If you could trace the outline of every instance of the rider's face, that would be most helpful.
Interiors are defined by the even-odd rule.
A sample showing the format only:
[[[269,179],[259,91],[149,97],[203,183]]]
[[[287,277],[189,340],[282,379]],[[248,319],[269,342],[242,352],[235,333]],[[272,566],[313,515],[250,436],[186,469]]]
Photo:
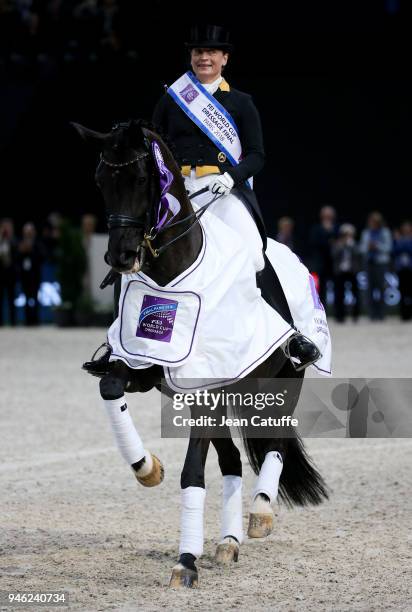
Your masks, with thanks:
[[[193,70],[201,83],[211,83],[217,79],[221,74],[223,68],[226,64],[228,59],[228,53],[224,53],[223,50],[207,48],[195,48],[191,50],[191,63]]]

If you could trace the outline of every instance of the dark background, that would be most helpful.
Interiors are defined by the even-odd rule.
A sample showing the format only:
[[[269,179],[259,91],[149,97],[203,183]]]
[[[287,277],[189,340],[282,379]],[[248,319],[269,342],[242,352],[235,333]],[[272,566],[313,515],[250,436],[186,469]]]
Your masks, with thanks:
[[[103,203],[94,185],[95,154],[87,151],[68,123],[75,120],[97,130],[108,131],[114,121],[137,117],[151,118],[153,106],[162,93],[162,83],[171,83],[189,66],[183,44],[191,23],[202,21],[230,25],[235,48],[225,76],[234,87],[251,93],[261,114],[267,154],[266,166],[254,183],[271,235],[275,233],[276,218],[286,214],[295,218],[301,235],[316,219],[320,206],[326,203],[336,206],[340,222],[350,221],[362,228],[369,210],[381,210],[392,228],[405,218],[411,217],[411,117],[412,93],[410,73],[410,8],[403,0],[323,2],[200,3],[196,10],[186,4],[167,2],[121,2],[121,15],[116,24],[122,43],[117,51],[93,53],[92,42],[86,37],[91,52],[76,55],[67,51],[72,25],[70,18],[43,24],[43,48],[29,49],[10,35],[9,23],[0,20],[0,93],[1,97],[0,136],[0,216],[12,216],[19,224],[31,219],[40,225],[50,211],[57,210],[77,221],[85,211],[99,214],[100,230],[104,229]]]

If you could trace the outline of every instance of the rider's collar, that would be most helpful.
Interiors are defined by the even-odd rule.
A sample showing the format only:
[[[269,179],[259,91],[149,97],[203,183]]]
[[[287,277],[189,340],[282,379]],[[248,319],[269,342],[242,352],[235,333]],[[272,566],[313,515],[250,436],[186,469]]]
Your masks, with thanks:
[[[230,86],[228,82],[223,78],[219,86],[219,88],[221,91],[228,92],[230,91]]]
[[[216,80],[211,83],[203,84],[202,83],[203,86],[209,94],[213,95],[218,89],[222,89],[227,92],[227,89],[223,89],[222,86],[224,84],[228,87],[227,83],[222,76],[219,76]]]

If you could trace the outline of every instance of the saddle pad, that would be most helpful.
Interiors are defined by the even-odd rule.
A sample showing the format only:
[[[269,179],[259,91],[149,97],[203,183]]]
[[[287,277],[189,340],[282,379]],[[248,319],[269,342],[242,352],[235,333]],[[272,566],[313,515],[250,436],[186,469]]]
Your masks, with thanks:
[[[201,307],[201,297],[196,292],[161,289],[141,280],[130,280],[122,293],[120,306],[117,333],[112,333],[112,327],[109,331],[109,341],[112,345],[115,353],[119,349],[133,360],[149,360],[153,363],[172,365],[180,365],[188,359],[194,347]]]

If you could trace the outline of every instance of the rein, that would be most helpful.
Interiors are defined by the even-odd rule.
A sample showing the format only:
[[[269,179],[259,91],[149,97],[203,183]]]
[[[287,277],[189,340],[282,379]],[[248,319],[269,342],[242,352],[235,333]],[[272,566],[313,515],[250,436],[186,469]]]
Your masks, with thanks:
[[[164,225],[157,229],[153,226],[148,233],[145,232],[143,241],[139,247],[147,248],[155,259],[171,245],[189,233],[198,222],[204,213],[209,207],[213,203],[222,196],[218,193],[207,203],[189,215],[178,221]],[[116,228],[137,228],[145,230],[146,226],[145,221],[140,218],[132,217],[127,215],[115,214],[109,214],[107,220],[107,225],[109,230]],[[152,241],[156,239],[158,235],[171,228],[182,224],[193,219],[188,228],[180,234],[165,244],[156,249],[151,245]],[[208,191],[208,187],[205,187],[192,194],[191,199]]]
[[[147,227],[145,219],[119,214],[109,214],[107,218],[107,225],[109,230],[117,228],[132,228],[143,229],[145,232],[143,242],[139,247],[147,248],[155,259],[172,244],[189,233],[193,227],[197,224],[208,207],[222,196],[218,194],[212,198],[212,200],[181,220],[171,223],[166,223],[160,227],[152,226],[149,232],[145,231]],[[158,235],[171,228],[182,224],[193,219],[188,228],[183,232],[165,244],[155,250],[151,243],[156,239]],[[100,161],[111,167],[123,167],[129,165],[147,157],[150,154],[146,152],[140,155],[131,160],[121,163],[116,163],[110,162],[103,158],[103,154],[100,155]],[[204,187],[191,195],[189,199],[194,198],[208,191],[208,187]]]
[[[218,194],[212,198],[212,200],[181,220],[167,224],[157,229],[153,228],[150,230],[149,234],[145,234],[144,239],[153,257],[157,257],[172,244],[190,232],[193,227],[197,224],[204,213],[209,207],[212,204],[222,196]],[[182,224],[192,219],[193,219],[188,228],[183,232],[168,242],[157,249],[153,249],[151,242],[161,233],[171,228]],[[191,195],[191,199],[208,191],[208,187],[204,187]]]
[[[184,218],[176,222],[166,225],[161,228],[154,234],[150,233],[155,229],[153,227],[147,235],[145,232],[143,243],[138,247],[148,248],[153,257],[157,258],[165,249],[188,233],[200,219],[209,206],[222,196],[218,193],[211,201],[201,207],[196,211]],[[157,249],[153,249],[151,243],[157,236],[160,233],[171,227],[181,224],[193,218],[193,221],[186,230],[170,241]],[[108,229],[119,227],[135,227],[144,229],[146,224],[140,219],[125,215],[118,215],[112,214],[108,216]],[[99,287],[102,289],[114,283],[119,274],[116,270],[111,269],[103,280]],[[205,187],[192,194],[191,199],[208,191],[208,187]]]

